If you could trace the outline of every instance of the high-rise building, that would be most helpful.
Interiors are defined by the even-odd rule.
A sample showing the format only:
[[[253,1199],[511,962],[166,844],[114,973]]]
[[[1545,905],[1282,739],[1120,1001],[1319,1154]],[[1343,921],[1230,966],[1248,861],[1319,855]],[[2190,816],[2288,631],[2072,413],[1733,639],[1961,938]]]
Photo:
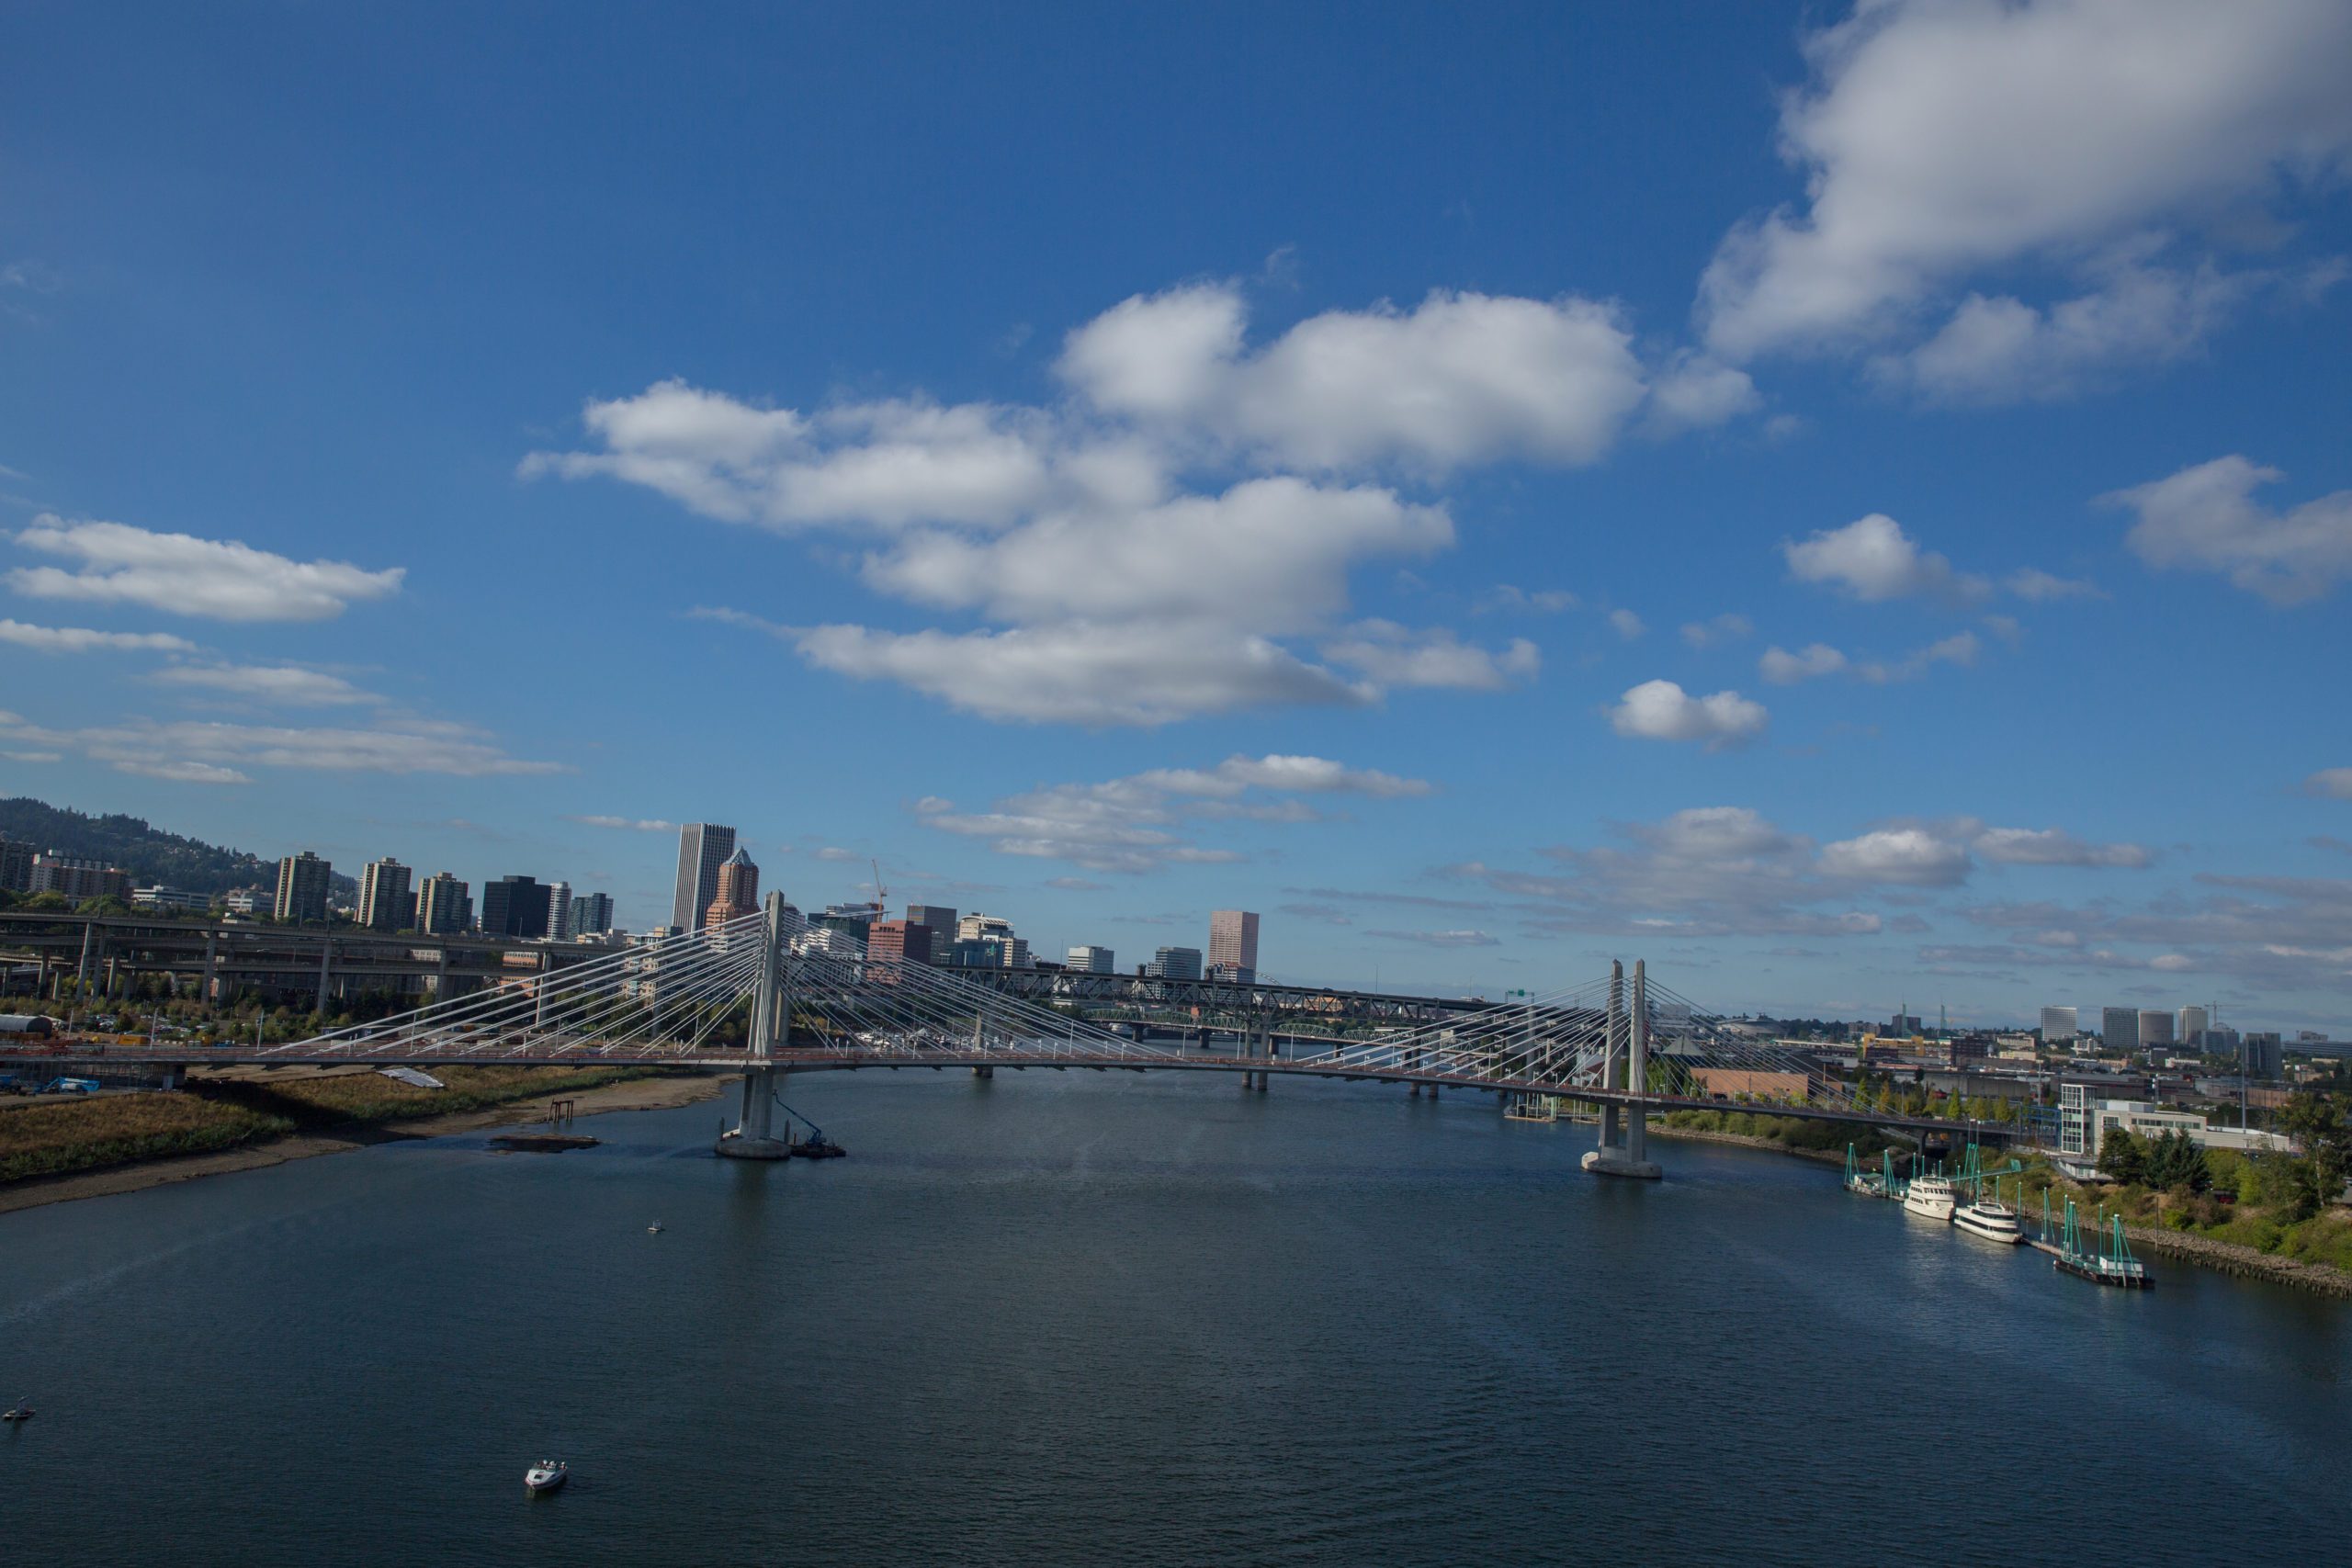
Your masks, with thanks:
[[[696,822],[682,827],[672,924],[689,933],[702,929],[710,905],[718,896],[718,870],[736,849],[736,830],[731,827]]]
[[[1156,950],[1154,957],[1145,971],[1148,977],[1176,980],[1200,980],[1203,976],[1203,961],[1200,950],[1180,947],[1162,947]]]
[[[511,875],[484,883],[481,913],[481,928],[484,935],[519,940],[538,940],[548,935],[550,889],[528,875]]]
[[[2111,1051],[2136,1051],[2139,1047],[2139,1014],[2135,1009],[2105,1006],[2102,1010],[2100,1036],[2103,1048]]]
[[[929,944],[933,963],[944,962],[957,936],[957,912],[954,908],[910,903],[906,908],[905,919],[908,924],[923,926],[930,931]]]
[[[1114,949],[1100,945],[1078,945],[1068,948],[1067,969],[1105,975],[1115,973],[1115,960]]]
[[[2077,1010],[2071,1006],[2045,1006],[2041,1009],[2040,1024],[2042,1042],[2045,1046],[2065,1049],[2072,1048],[2078,1030]]]
[[[548,885],[548,913],[545,935],[551,940],[563,940],[570,935],[570,912],[572,895],[569,881],[559,879]]]
[[[2176,1016],[2169,1009],[2139,1010],[2137,1016],[2140,1046],[2146,1048],[2175,1043],[2174,1028]]]
[[[2281,1035],[2275,1032],[2249,1032],[2242,1035],[2241,1058],[2245,1077],[2267,1081],[2278,1079],[2281,1075],[2283,1066]]]
[[[29,892],[35,851],[32,844],[0,837],[0,891]]]
[[[1237,910],[1216,910],[1211,916],[1208,963],[1224,978],[1248,982],[1255,979],[1258,962],[1260,915],[1254,912]]]
[[[273,914],[279,922],[325,921],[332,868],[330,863],[306,850],[294,856],[283,857],[280,862]]]
[[[408,923],[412,907],[410,889],[412,870],[390,856],[364,866],[361,881],[357,921],[363,927],[387,933],[400,931]]]
[[[2209,1013],[2206,1008],[2194,1005],[2184,1005],[2177,1010],[2176,1017],[2176,1041],[2181,1044],[2194,1048],[2202,1048],[2202,1037],[2209,1025]]]
[[[702,927],[722,924],[757,912],[759,870],[745,850],[739,848],[719,866],[713,898],[703,913]]]
[[[571,902],[568,919],[568,934],[576,939],[610,932],[613,923],[613,899],[603,892],[574,896]]]
[[[132,890],[129,874],[102,861],[40,853],[30,857],[28,890],[35,894],[53,892],[74,901],[108,897],[128,900]]]
[[[980,940],[990,937],[1010,938],[1013,933],[1012,923],[1002,918],[989,916],[976,911],[964,916],[956,922],[956,938],[962,941]]]
[[[418,885],[415,896],[415,930],[426,935],[448,935],[462,932],[472,925],[472,903],[468,885],[444,870]]]
[[[931,964],[933,958],[931,943],[934,930],[930,925],[907,919],[876,921],[869,930],[866,950],[867,966],[867,978],[892,982],[898,964]]]

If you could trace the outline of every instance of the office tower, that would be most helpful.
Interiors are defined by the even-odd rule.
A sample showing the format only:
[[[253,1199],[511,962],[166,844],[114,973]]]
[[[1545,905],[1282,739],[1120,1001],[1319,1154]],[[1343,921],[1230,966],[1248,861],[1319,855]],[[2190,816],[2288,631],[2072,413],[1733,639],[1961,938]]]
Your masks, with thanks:
[[[944,962],[957,937],[957,912],[954,908],[910,903],[906,908],[905,919],[908,924],[923,926],[930,931],[929,946],[933,963]]]
[[[964,916],[956,923],[956,936],[959,941],[976,941],[992,937],[1010,938],[1013,933],[1012,923],[1001,918],[974,912]]]
[[[472,924],[472,907],[468,885],[445,870],[419,884],[415,895],[415,929],[423,934],[447,935],[462,932]]]
[[[933,958],[932,949],[933,927],[910,919],[879,920],[870,927],[866,949],[869,979],[889,979],[897,964],[930,965]]]
[[[2110,1051],[2133,1051],[2139,1048],[2139,1013],[2132,1008],[2106,1007],[2102,1009],[2100,1035],[2103,1047]]]
[[[0,891],[29,892],[34,849],[31,843],[0,838]]]
[[[2041,1034],[2044,1045],[2064,1049],[2072,1048],[2078,1029],[2077,1010],[2070,1006],[2043,1006],[2041,1010]]]
[[[1203,959],[1199,950],[1178,947],[1162,947],[1156,950],[1154,958],[1145,970],[1148,977],[1176,980],[1200,980],[1203,976]]]
[[[361,881],[357,917],[358,925],[381,932],[398,931],[408,923],[411,907],[410,891],[412,870],[390,856],[364,866]]]
[[[570,883],[564,880],[558,880],[548,885],[548,910],[546,935],[551,940],[563,940],[571,936],[570,917],[572,896]]]
[[[575,939],[602,934],[611,931],[613,921],[613,902],[609,895],[598,893],[575,896],[571,902],[568,922],[569,934]]]
[[[1078,945],[1068,948],[1067,965],[1069,970],[1098,974],[1111,974],[1115,972],[1115,961],[1113,948],[1098,945]]]
[[[682,827],[676,881],[671,923],[687,933],[702,929],[709,907],[718,896],[718,869],[736,850],[736,830],[731,827],[696,822]]]
[[[523,940],[544,939],[548,930],[548,897],[550,889],[526,875],[511,875],[485,883],[481,902],[481,930],[487,936]]]
[[[1208,964],[1221,977],[1247,982],[1254,979],[1258,963],[1260,916],[1254,912],[1237,910],[1216,910],[1211,917]]]
[[[2240,1053],[2243,1072],[2246,1077],[2267,1081],[2278,1079],[2282,1073],[2282,1041],[2278,1032],[2249,1032],[2243,1035]]]
[[[713,899],[703,912],[702,926],[722,924],[757,912],[759,869],[745,851],[738,848],[718,868]]]
[[[298,855],[281,858],[273,912],[275,919],[282,922],[325,921],[332,865],[306,849]]]
[[[2181,1044],[2194,1048],[2202,1048],[2202,1036],[2209,1026],[2209,1013],[2206,1008],[2194,1005],[2184,1005],[2177,1010],[2176,1020],[2176,1040]]]
[[[2140,1043],[2143,1048],[2173,1044],[2175,1015],[2168,1010],[2140,1010],[2136,1015]]]

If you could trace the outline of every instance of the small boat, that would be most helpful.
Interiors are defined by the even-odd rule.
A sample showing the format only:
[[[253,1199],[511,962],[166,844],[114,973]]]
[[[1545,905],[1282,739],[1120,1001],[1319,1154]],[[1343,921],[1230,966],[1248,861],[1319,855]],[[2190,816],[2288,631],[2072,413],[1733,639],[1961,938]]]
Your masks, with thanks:
[[[1954,1227],[1987,1240],[2007,1244],[2021,1244],[2024,1239],[2018,1215],[2014,1210],[1996,1201],[1980,1200],[1956,1207],[1951,1217]]]
[[[548,1493],[561,1487],[568,1479],[568,1465],[562,1461],[543,1460],[526,1471],[525,1481],[526,1490],[534,1494]]]
[[[1902,1204],[1906,1213],[1939,1222],[1951,1222],[1956,1206],[1954,1185],[1950,1179],[1939,1175],[1928,1176],[1916,1177],[1909,1184]]]
[[[21,1402],[5,1411],[0,1411],[0,1422],[19,1423],[31,1419],[36,1414],[35,1410],[28,1402]]]
[[[789,1145],[789,1154],[794,1156],[810,1159],[824,1159],[842,1157],[847,1153],[843,1147],[824,1138],[821,1134],[815,1134],[808,1139]]]
[[[666,1228],[659,1222],[649,1224],[647,1228],[649,1234],[661,1234]]]

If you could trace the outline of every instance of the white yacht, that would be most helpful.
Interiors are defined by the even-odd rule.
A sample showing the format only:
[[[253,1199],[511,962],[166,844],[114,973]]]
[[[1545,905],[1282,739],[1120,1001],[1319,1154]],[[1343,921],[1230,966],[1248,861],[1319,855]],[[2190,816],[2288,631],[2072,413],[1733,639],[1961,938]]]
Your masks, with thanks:
[[[1955,1227],[1988,1240],[2007,1244],[2019,1244],[2024,1240],[2018,1218],[2015,1211],[1998,1201],[1981,1199],[1959,1206],[1952,1212],[1951,1219]]]
[[[526,1471],[525,1481],[526,1489],[534,1494],[549,1492],[561,1487],[568,1479],[568,1465],[561,1461],[543,1460]]]
[[[1922,1175],[1911,1179],[1903,1203],[1905,1212],[1939,1222],[1951,1222],[1956,1206],[1955,1191],[1952,1181],[1939,1175]]]

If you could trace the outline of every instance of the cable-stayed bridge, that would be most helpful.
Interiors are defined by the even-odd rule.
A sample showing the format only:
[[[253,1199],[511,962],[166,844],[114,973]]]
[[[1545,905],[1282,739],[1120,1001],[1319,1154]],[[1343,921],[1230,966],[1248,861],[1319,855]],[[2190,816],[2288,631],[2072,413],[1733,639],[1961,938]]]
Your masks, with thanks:
[[[1648,975],[1643,963],[1550,992],[1444,1016],[1413,998],[1387,1014],[1351,1003],[1346,1029],[1370,1032],[1360,1038],[1301,1038],[1295,1010],[1223,1011],[1224,1035],[1203,1033],[1201,1048],[1151,1041],[1116,1016],[1105,1023],[1085,995],[1038,995],[921,963],[870,957],[772,895],[763,911],[551,972],[517,976],[462,996],[289,1043],[107,1048],[109,1063],[407,1066],[657,1063],[744,1074],[740,1121],[719,1150],[741,1157],[781,1157],[770,1114],[785,1073],[865,1068],[1169,1070],[1239,1073],[1245,1089],[1262,1091],[1274,1076],[1305,1075],[1410,1086],[1413,1093],[1479,1089],[1523,1101],[1539,1096],[1598,1108],[1600,1141],[1586,1166],[1611,1174],[1656,1176],[1644,1146],[1645,1115],[1678,1109],[1738,1110],[1888,1127],[1947,1128],[1880,1111],[1857,1100],[1852,1086],[1802,1055],[1747,1036]],[[1724,1093],[1726,1083],[1766,1088],[1769,1092]]]

